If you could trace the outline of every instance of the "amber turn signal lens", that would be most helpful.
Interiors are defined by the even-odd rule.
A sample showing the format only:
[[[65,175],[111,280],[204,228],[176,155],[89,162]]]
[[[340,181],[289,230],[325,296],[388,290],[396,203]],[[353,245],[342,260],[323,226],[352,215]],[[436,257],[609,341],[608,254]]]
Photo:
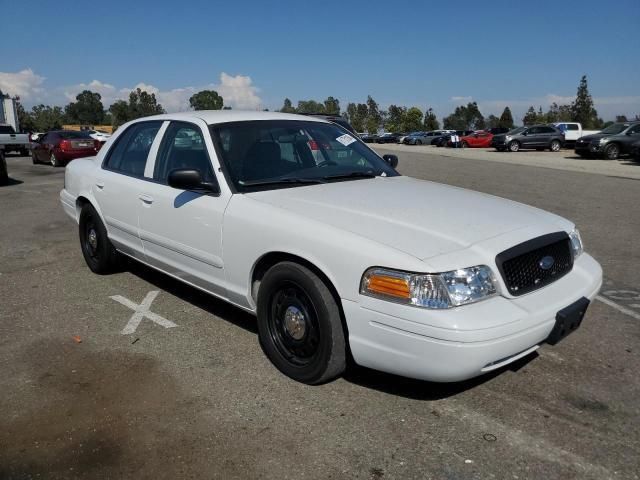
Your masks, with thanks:
[[[367,290],[372,293],[374,293],[391,296],[404,299],[410,299],[411,297],[409,283],[407,279],[377,274],[372,274],[368,279]]]

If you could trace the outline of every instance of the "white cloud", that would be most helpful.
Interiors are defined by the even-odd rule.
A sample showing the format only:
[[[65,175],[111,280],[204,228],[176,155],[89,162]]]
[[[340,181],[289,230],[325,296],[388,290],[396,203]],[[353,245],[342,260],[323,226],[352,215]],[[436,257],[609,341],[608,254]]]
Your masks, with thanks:
[[[450,99],[451,102],[458,103],[467,103],[472,101],[474,97],[470,96],[452,96]]]
[[[149,93],[153,93],[167,112],[185,111],[189,109],[189,104],[188,100],[193,94],[205,89],[215,90],[223,97],[225,106],[230,106],[236,109],[245,109],[254,110],[261,107],[262,101],[258,94],[259,90],[253,83],[251,77],[240,75],[232,76],[222,71],[219,84],[212,83],[196,87],[189,86],[167,90],[162,90],[151,84],[141,82],[131,88],[122,88],[118,89],[112,85],[95,80],[87,84],[83,83],[70,86],[65,89],[64,94],[68,101],[73,101],[76,95],[83,90],[88,89],[101,94],[103,104],[107,107],[117,100],[128,98],[130,92],[138,88]]]
[[[0,72],[0,89],[4,94],[8,94],[12,96],[17,96],[24,100],[32,100],[38,97],[44,91],[41,86],[45,79],[45,77],[35,74],[32,69],[25,69],[16,73],[8,72]]]
[[[260,108],[262,101],[258,95],[259,89],[253,85],[252,80],[249,76],[238,75],[232,76],[222,72],[220,76],[220,83],[217,89],[218,93],[224,98],[225,105],[230,105],[234,108],[241,109],[248,109],[252,110]]]

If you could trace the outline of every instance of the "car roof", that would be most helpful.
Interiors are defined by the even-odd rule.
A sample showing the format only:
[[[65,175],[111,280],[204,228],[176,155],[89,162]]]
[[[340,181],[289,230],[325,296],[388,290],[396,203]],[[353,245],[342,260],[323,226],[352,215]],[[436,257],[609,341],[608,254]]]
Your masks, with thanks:
[[[145,120],[189,120],[200,119],[211,125],[221,123],[240,121],[265,120],[286,120],[309,121],[325,123],[330,123],[319,117],[277,112],[255,111],[229,110],[199,110],[201,111],[184,112],[158,115],[142,118]]]

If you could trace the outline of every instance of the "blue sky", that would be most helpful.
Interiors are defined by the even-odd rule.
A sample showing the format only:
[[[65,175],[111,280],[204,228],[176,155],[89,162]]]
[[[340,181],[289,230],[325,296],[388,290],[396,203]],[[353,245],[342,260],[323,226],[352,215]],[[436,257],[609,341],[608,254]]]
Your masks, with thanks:
[[[41,102],[64,105],[84,87],[99,91],[107,104],[139,85],[156,93],[168,110],[186,109],[188,96],[203,87],[219,89],[227,102],[239,108],[279,108],[284,98],[322,100],[330,95],[340,98],[343,108],[350,101],[363,102],[369,93],[382,105],[433,106],[439,116],[472,99],[478,102],[484,114],[499,113],[506,104],[520,117],[529,104],[547,106],[550,101],[571,101],[582,73],[588,75],[589,87],[601,115],[607,120],[617,113],[640,114],[640,0],[561,1],[518,2],[513,1],[457,2],[288,1],[184,2],[145,1],[64,2],[28,2],[28,14],[15,16],[26,21],[3,21],[3,40],[0,44],[0,89],[21,96],[26,106]],[[18,4],[14,1],[0,0],[2,11],[15,11]]]

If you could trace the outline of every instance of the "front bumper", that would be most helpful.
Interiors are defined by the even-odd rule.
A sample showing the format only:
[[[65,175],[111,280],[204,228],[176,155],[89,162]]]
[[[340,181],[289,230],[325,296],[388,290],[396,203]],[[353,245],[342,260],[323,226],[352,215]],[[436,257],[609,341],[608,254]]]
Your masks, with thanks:
[[[574,147],[575,153],[580,154],[598,154],[603,151],[603,147],[600,143],[584,142],[577,141]]]
[[[554,326],[557,312],[583,297],[593,300],[602,285],[602,269],[592,257],[585,253],[577,259],[571,272],[552,284],[526,295],[516,298],[495,297],[473,304],[446,310],[429,310],[391,303],[368,297],[359,302],[343,300],[343,307],[349,330],[349,343],[355,362],[363,366],[407,377],[440,382],[462,381],[504,366],[536,350],[548,337]]]

